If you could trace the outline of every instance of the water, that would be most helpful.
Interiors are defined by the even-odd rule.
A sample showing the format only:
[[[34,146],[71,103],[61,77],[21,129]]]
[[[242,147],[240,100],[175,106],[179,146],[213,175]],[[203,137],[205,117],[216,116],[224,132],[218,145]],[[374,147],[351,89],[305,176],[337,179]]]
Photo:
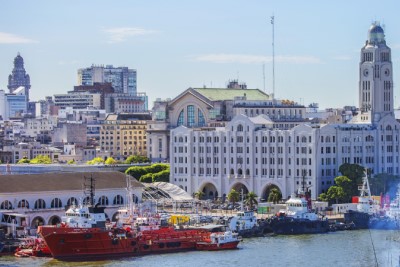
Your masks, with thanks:
[[[316,266],[371,267],[378,266],[383,267],[398,267],[400,255],[400,231],[364,230],[356,231],[343,231],[324,234],[293,236],[272,236],[246,239],[239,245],[240,249],[231,251],[219,251],[215,252],[199,251],[165,254],[126,258],[118,260],[87,262],[62,262],[49,258],[17,258],[10,256],[0,258],[0,266],[108,266],[112,267],[123,266],[148,267],[176,267],[183,266],[187,267],[230,266],[268,267],[273,266],[297,266],[312,267]],[[374,253],[374,247],[376,252],[377,266]]]

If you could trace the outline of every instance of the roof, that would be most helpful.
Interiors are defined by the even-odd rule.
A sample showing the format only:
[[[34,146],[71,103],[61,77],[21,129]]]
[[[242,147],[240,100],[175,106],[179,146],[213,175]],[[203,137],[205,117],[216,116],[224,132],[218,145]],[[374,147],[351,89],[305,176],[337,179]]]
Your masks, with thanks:
[[[151,115],[148,113],[120,113],[118,114],[110,114],[106,117],[106,121],[110,121],[125,120],[151,120]]]
[[[269,96],[265,93],[258,89],[243,89],[211,88],[194,88],[192,89],[203,95],[209,99],[215,101],[230,100],[234,100],[236,96],[237,97],[242,97],[246,96],[247,101],[248,100],[268,100]]]
[[[156,182],[152,183],[143,183],[147,188],[151,188],[153,190],[160,191],[160,193],[151,193],[153,198],[158,198],[163,197],[161,198],[171,199],[175,201],[194,201],[193,197],[184,190],[181,188],[173,184],[165,182]]]
[[[35,192],[58,191],[82,190],[84,182],[84,178],[92,176],[95,180],[95,190],[114,188],[126,188],[127,183],[126,180],[127,175],[120,172],[112,171],[114,172],[103,172],[55,173],[28,174],[18,175],[0,175],[0,193]],[[132,177],[128,176],[131,180],[132,187],[143,187],[142,184]]]

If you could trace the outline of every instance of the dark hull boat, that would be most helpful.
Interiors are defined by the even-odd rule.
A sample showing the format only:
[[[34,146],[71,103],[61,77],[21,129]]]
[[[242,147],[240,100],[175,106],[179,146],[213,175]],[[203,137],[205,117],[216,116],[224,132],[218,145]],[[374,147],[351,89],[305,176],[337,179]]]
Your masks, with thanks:
[[[358,200],[357,210],[350,210],[344,214],[345,223],[353,223],[356,230],[357,229],[370,229],[389,230],[393,230],[400,229],[399,225],[399,221],[397,219],[379,215],[379,205],[375,204],[373,199],[371,195],[369,183],[368,179],[367,172],[363,178],[363,185],[359,188],[360,192],[360,196]]]
[[[329,231],[329,224],[328,220],[317,220],[299,219],[284,217],[286,218],[273,217],[269,222],[269,226],[271,230],[274,234],[283,235],[291,235],[308,234],[312,234],[325,233]]]

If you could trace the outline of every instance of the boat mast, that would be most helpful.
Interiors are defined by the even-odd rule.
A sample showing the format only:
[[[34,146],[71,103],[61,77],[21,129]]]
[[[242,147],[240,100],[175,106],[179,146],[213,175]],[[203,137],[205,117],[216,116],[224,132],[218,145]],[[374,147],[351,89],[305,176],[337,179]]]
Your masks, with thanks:
[[[85,181],[84,184],[84,194],[89,197],[89,203],[87,203],[91,206],[94,206],[95,188],[95,179],[94,179],[92,174],[88,177],[84,176]]]

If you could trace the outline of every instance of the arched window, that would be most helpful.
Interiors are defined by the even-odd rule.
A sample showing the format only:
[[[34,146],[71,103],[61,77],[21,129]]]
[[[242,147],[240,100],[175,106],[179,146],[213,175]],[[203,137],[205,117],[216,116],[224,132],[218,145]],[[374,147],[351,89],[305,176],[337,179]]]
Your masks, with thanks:
[[[204,116],[201,110],[199,108],[198,111],[198,126],[201,127],[206,125]]]
[[[243,130],[243,125],[239,124],[237,127],[237,131],[240,132],[244,131]]]
[[[193,105],[189,105],[188,107],[187,105],[187,123],[188,127],[192,127],[195,126],[195,110]]]
[[[231,170],[230,168],[230,174],[233,175],[234,173],[233,167]]]
[[[250,175],[250,170],[248,169],[246,169],[246,175]]]
[[[44,200],[43,199],[39,199],[37,200],[36,200],[34,205],[34,209],[44,209],[46,208],[46,204]]]
[[[10,201],[6,200],[2,202],[0,208],[2,210],[11,210],[12,208],[12,203]]]
[[[113,201],[113,205],[120,205],[124,204],[124,200],[122,196],[120,195],[116,195],[118,196],[115,196]]]
[[[29,202],[26,200],[24,199],[18,202],[18,208],[29,208]]]
[[[178,118],[177,126],[184,125],[184,111],[183,109],[180,113],[179,117]]]
[[[90,203],[90,197],[89,196],[83,199],[83,205],[89,205]]]
[[[62,207],[62,203],[60,199],[58,198],[54,198],[51,202],[51,208],[60,208]]]
[[[304,135],[301,139],[302,143],[306,143],[307,141],[307,139]]]
[[[386,128],[386,130],[390,130],[388,131],[392,130],[392,128],[389,124]]]
[[[106,196],[101,196],[99,199],[98,204],[99,202],[99,205],[103,206],[107,206],[109,204],[108,199]]]
[[[241,168],[239,168],[238,171],[238,175],[242,175],[243,173]]]
[[[78,202],[76,198],[74,197],[70,197],[72,198],[69,198],[67,202],[67,206],[73,206],[73,205],[77,206],[78,204]]]

